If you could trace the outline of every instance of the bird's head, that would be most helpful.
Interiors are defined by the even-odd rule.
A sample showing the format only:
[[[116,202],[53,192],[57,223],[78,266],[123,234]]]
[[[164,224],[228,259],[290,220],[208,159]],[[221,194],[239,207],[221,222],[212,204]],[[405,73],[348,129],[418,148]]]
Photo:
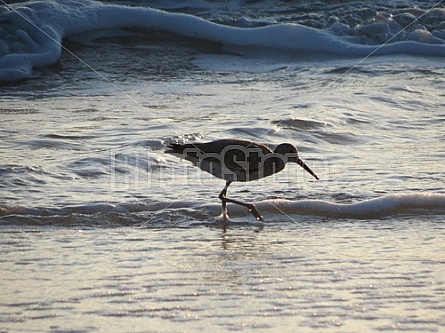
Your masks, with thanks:
[[[275,148],[275,154],[283,155],[285,163],[286,162],[293,162],[298,164],[305,170],[318,180],[319,179],[317,175],[302,161],[298,155],[298,153],[297,148],[293,145],[288,143],[284,143],[279,145]]]

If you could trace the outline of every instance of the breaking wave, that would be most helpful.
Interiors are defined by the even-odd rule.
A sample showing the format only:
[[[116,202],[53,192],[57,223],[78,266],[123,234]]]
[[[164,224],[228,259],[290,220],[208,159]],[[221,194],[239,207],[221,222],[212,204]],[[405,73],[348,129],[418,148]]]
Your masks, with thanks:
[[[319,53],[343,56],[358,56],[402,54],[445,56],[445,9],[433,8],[422,10],[417,7],[400,9],[394,12],[362,11],[370,17],[359,17],[353,20],[346,14],[344,19],[334,15],[325,20],[322,27],[305,25],[318,20],[295,20],[302,23],[278,23],[274,21],[258,21],[241,18],[230,23],[210,21],[190,14],[174,13],[152,8],[105,4],[87,0],[66,0],[62,1],[33,1],[0,7],[0,82],[10,82],[31,77],[33,68],[52,65],[61,57],[62,43],[65,38],[76,36],[81,40],[83,34],[98,37],[102,35],[119,34],[119,29],[132,28],[162,31],[176,34],[183,37],[198,39],[223,45],[231,52],[243,53],[245,49],[251,54],[253,49],[273,49],[279,53],[294,52],[309,54]]]
[[[0,207],[0,225],[40,225],[66,227],[78,226],[83,227],[113,227],[126,226],[161,227],[182,225],[184,223],[204,223],[217,220],[221,213],[221,206],[217,204],[204,204],[196,202],[175,201],[175,202],[138,203],[128,204],[95,204],[57,208],[29,207],[16,206],[12,207]],[[336,219],[340,218],[357,220],[368,219],[375,219],[398,215],[418,216],[423,215],[445,215],[445,194],[394,194],[352,203],[335,203],[322,200],[303,200],[295,201],[278,199],[261,201],[255,203],[266,221],[292,221],[298,216],[310,216]],[[230,218],[255,221],[253,217],[244,207],[228,205]]]

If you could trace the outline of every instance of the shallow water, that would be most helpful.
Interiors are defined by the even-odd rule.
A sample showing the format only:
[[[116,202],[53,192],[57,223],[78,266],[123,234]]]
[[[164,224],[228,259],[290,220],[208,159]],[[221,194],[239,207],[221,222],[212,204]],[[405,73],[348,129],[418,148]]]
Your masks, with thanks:
[[[34,70],[31,79],[2,85],[0,100],[0,276],[0,332],[157,332],[210,331],[306,332],[445,331],[444,240],[445,182],[443,160],[445,107],[443,58],[403,54],[367,58],[277,52],[269,49],[234,48],[160,32],[138,30],[86,42],[79,36],[66,41],[62,58],[55,65]],[[231,137],[251,139],[273,146],[282,142],[295,143],[303,160],[321,177],[318,182],[294,164],[275,176],[248,183],[234,183],[229,189],[229,197],[255,203],[266,221],[260,225],[244,208],[229,206],[230,225],[223,230],[218,195],[225,183],[173,156],[164,153],[165,143],[203,141]],[[298,12],[274,10],[263,1],[241,8],[268,25],[274,19],[292,23]],[[195,4],[187,10],[171,1],[172,9],[228,23],[233,7],[223,9],[217,4]],[[343,3],[336,10],[346,17],[353,8]],[[313,15],[319,15],[319,3],[312,8]]]
[[[392,331],[441,332],[445,326],[444,308],[445,304],[443,229],[441,223],[425,218],[420,220],[407,219],[374,221],[305,221],[298,223],[283,222],[264,227],[234,225],[225,233],[214,227],[151,229],[126,228],[81,230],[61,229],[6,229],[1,242],[3,295],[1,303],[2,323],[8,332],[94,332],[99,331],[140,332],[215,331],[306,332],[349,332]]]

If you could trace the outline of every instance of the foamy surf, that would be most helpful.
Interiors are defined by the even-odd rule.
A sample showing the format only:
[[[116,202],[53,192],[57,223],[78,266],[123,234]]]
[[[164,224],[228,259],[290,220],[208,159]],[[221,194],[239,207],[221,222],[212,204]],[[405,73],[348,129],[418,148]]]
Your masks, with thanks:
[[[358,56],[404,54],[445,56],[445,31],[434,26],[429,30],[424,26],[406,31],[419,17],[439,23],[445,19],[445,10],[418,11],[418,17],[413,16],[411,23],[398,22],[390,15],[386,18],[382,15],[372,23],[363,22],[355,27],[334,20],[326,29],[318,29],[300,24],[270,22],[265,25],[251,27],[239,22],[238,26],[232,26],[216,23],[190,14],[174,13],[146,7],[130,7],[119,5],[111,5],[93,1],[64,0],[66,1],[33,1],[0,7],[0,74],[0,82],[9,82],[31,77],[33,68],[51,65],[58,61],[62,52],[62,41],[66,38],[101,30],[108,36],[107,30],[133,28],[162,31],[215,43],[228,47],[232,51],[252,53],[252,49],[274,49],[279,55],[288,52],[301,52],[312,55],[318,53],[345,56]]]
[[[114,204],[99,203],[80,206],[70,206],[59,208],[29,207],[0,207],[0,224],[17,225],[25,224],[33,225],[68,226],[76,225],[86,227],[91,226],[100,227],[133,225],[158,227],[167,225],[176,226],[185,221],[190,222],[206,223],[213,220],[217,221],[222,209],[220,204],[207,204],[203,205],[198,202],[175,201],[169,202]],[[266,224],[268,219],[275,221],[280,220],[291,221],[297,216],[311,216],[336,219],[350,219],[354,220],[375,219],[399,215],[415,216],[426,215],[445,215],[445,194],[421,193],[423,194],[394,194],[352,203],[338,203],[321,200],[300,200],[296,201],[279,199],[259,201],[254,204],[264,217]],[[251,214],[244,207],[228,204],[229,217],[235,219],[243,218],[251,219]]]
[[[441,194],[395,194],[352,203],[337,203],[319,200],[305,200],[299,201],[277,200],[269,200],[264,202],[258,203],[257,207],[263,211],[274,214],[295,215],[312,215],[333,218],[370,219],[398,215],[421,215],[428,214],[441,215],[445,213],[445,195]]]

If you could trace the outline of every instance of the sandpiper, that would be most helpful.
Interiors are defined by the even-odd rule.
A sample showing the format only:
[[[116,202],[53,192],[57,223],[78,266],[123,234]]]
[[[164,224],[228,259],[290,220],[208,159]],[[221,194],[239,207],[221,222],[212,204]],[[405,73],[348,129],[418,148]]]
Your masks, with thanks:
[[[223,139],[204,143],[190,143],[184,144],[170,143],[166,146],[171,149],[165,152],[174,154],[193,163],[204,171],[208,172],[217,177],[226,180],[226,185],[218,196],[222,203],[222,210],[224,218],[227,219],[227,210],[226,206],[228,202],[246,207],[254,216],[259,221],[264,221],[254,205],[227,198],[227,190],[230,184],[235,181],[245,182],[260,179],[281,171],[285,168],[286,163],[291,162],[297,163],[318,180],[318,176],[299,158],[297,150],[295,146],[288,143],[284,143],[277,146],[274,151],[264,145],[253,141],[238,139]]]

